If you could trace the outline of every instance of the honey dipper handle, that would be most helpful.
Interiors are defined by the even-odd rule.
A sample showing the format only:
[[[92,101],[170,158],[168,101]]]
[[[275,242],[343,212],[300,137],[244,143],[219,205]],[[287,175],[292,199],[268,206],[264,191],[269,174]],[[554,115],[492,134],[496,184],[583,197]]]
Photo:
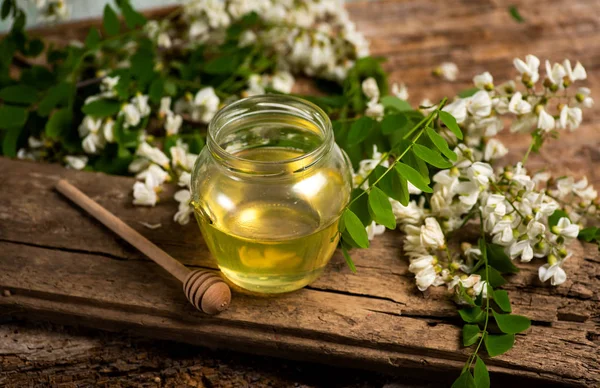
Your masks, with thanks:
[[[155,245],[117,217],[65,180],[61,179],[56,185],[56,189],[62,194],[78,205],[103,224],[155,262],[172,275],[183,283],[190,272],[186,267]]]

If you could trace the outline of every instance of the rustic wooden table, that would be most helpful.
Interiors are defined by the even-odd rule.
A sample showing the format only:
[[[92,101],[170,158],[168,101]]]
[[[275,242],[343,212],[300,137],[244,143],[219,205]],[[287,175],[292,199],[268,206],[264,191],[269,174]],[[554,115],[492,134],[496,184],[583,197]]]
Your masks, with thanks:
[[[460,328],[455,308],[443,289],[434,289],[424,294],[417,291],[401,252],[402,235],[391,231],[373,241],[372,248],[354,254],[359,273],[352,276],[338,253],[321,279],[302,291],[278,297],[254,297],[235,291],[231,309],[216,318],[204,317],[187,304],[178,284],[158,268],[53,191],[52,187],[60,177],[67,179],[188,266],[215,268],[195,227],[175,225],[171,220],[175,202],[168,200],[151,209],[131,206],[132,179],[66,170],[59,166],[0,159],[0,290],[6,290],[0,301],[1,316],[82,326],[155,338],[307,361],[370,369],[412,378],[421,383],[446,386],[458,372],[468,354],[460,345]],[[392,80],[406,82],[415,104],[425,97],[436,99],[469,87],[472,76],[487,69],[500,81],[513,76],[512,59],[530,53],[553,60],[580,60],[588,70],[588,85],[600,100],[600,1],[588,1],[457,1],[416,0],[352,3],[348,7],[360,30],[370,39],[373,54],[386,56]],[[134,340],[123,336],[11,322],[3,324],[0,339],[0,384],[25,386],[43,382],[76,384],[193,384],[200,386],[321,385],[380,386],[394,378],[351,372],[283,361],[277,365],[294,372],[281,374],[270,359],[214,352],[169,342]],[[541,385],[599,386],[600,382],[599,346],[600,342],[600,256],[595,246],[574,242],[574,257],[567,262],[568,282],[554,289],[537,281],[537,264],[524,264],[507,286],[516,311],[533,319],[532,329],[517,337],[515,348],[506,354],[487,361],[494,381]],[[590,181],[600,188],[600,178],[597,167],[600,156],[599,108],[587,112],[584,125],[575,133],[550,144],[530,161],[533,168],[547,165],[556,173],[587,174]],[[431,68],[446,60],[456,62],[461,70],[458,81],[446,84],[430,76]],[[516,160],[528,144],[526,138],[505,133],[501,137],[514,151],[506,158]],[[518,24],[509,16],[508,6],[515,2],[527,23]],[[162,223],[162,228],[150,231],[137,222]],[[333,375],[329,381],[312,376]],[[76,27],[60,35],[77,34]]]

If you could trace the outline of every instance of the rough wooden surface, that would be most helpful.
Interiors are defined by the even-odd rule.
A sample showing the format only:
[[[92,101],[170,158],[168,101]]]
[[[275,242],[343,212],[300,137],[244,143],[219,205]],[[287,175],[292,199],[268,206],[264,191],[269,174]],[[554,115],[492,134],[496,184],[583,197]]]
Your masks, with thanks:
[[[390,232],[375,240],[370,249],[354,253],[359,274],[352,276],[338,253],[324,274],[316,283],[299,292],[279,297],[257,297],[235,292],[231,309],[217,318],[204,317],[188,305],[175,281],[66,201],[50,188],[63,176],[186,265],[195,267],[215,268],[195,226],[181,227],[170,220],[177,203],[169,198],[152,209],[131,206],[131,179],[70,171],[57,166],[0,160],[0,164],[3,185],[0,196],[0,289],[10,290],[11,296],[0,297],[0,305],[5,313],[136,333],[195,344],[422,376],[445,383],[455,376],[468,354],[459,344],[459,325],[454,306],[441,288],[423,294],[417,291],[401,252],[401,234]],[[588,69],[588,83],[597,98],[600,87],[600,4],[596,1],[515,1],[527,22],[519,25],[509,17],[506,1],[415,1],[355,3],[348,6],[353,18],[371,41],[372,53],[387,56],[392,79],[407,82],[413,103],[424,97],[435,99],[468,87],[473,75],[488,69],[499,82],[513,76],[512,57],[533,53],[543,58],[580,60]],[[600,258],[595,247],[574,243],[575,255],[565,265],[570,280],[556,289],[537,281],[537,263],[521,265],[522,271],[511,278],[507,286],[517,312],[531,317],[535,324],[525,335],[518,335],[514,350],[486,362],[495,377],[545,384],[558,383],[591,387],[600,384],[599,346],[600,342],[599,270]],[[600,136],[597,107],[585,113],[585,125],[576,132],[548,145],[542,154],[531,159],[530,167],[549,165],[553,171],[586,174],[599,187]],[[443,83],[429,75],[431,69],[446,59],[457,63],[461,71],[457,83]],[[524,137],[506,134],[502,136],[514,152],[507,157],[515,161],[528,143]],[[164,227],[151,231],[137,222],[162,223]],[[0,338],[0,349],[5,349],[4,340]]]

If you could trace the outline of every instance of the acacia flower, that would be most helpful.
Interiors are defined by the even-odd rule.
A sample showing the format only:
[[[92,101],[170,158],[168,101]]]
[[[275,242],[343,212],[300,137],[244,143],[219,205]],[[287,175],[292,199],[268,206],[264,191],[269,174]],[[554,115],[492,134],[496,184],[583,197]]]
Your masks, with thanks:
[[[549,114],[542,108],[539,113],[538,117],[537,126],[540,129],[546,132],[547,132],[555,128],[555,120],[553,116]]]
[[[558,260],[555,255],[551,254],[548,258],[548,263],[542,266],[538,270],[538,274],[540,281],[545,282],[550,279],[553,286],[557,286],[565,282],[567,278],[566,274],[562,267],[563,263],[567,260],[569,256],[565,257],[564,259]]]
[[[168,114],[167,114],[164,126],[166,133],[170,136],[178,134],[180,128],[182,124],[183,120],[181,115],[177,115],[172,113]]]
[[[219,98],[212,87],[207,87],[200,90],[195,96],[193,102],[194,108],[192,111],[192,118],[195,120],[199,120],[204,123],[208,123],[213,117],[216,113],[220,102]]]
[[[133,190],[133,194],[134,198],[133,203],[135,205],[149,206],[153,206],[158,202],[158,197],[154,187],[150,187],[145,183],[139,181],[134,183]]]
[[[372,221],[366,228],[368,239],[371,240],[376,236],[383,234],[385,231],[385,226],[377,224],[375,221]]]
[[[582,121],[582,111],[580,108],[576,107],[571,108],[565,105],[560,111],[559,124],[560,128],[568,129],[571,131],[573,131],[579,127]]]
[[[532,112],[532,106],[527,101],[523,100],[521,92],[516,92],[511,98],[508,104],[508,111],[515,114],[519,115],[523,115]]]
[[[174,194],[174,199],[179,202],[178,210],[174,216],[174,221],[182,225],[188,224],[190,219],[190,215],[194,212],[190,205],[191,195],[190,191],[188,189],[184,189],[179,191]]]
[[[470,97],[467,107],[468,111],[474,116],[482,117],[486,117],[490,115],[492,108],[492,101],[487,91],[481,90]]]
[[[557,86],[559,89],[563,87],[563,78],[567,73],[564,67],[560,63],[555,63],[551,66],[547,59],[545,62],[546,71],[546,75],[549,82],[553,85]]]
[[[148,159],[162,167],[169,170],[169,159],[162,151],[155,147],[150,146],[147,142],[141,142],[136,151],[136,155],[142,156]]]
[[[455,81],[458,75],[459,70],[456,64],[451,62],[445,62],[441,64],[433,71],[434,75],[439,76],[449,81]]]
[[[68,167],[78,170],[82,170],[87,165],[88,161],[88,157],[86,156],[76,156],[68,155],[64,157],[64,160]]]
[[[171,101],[172,101],[171,97],[162,97],[160,101],[160,106],[158,114],[159,118],[163,118],[169,114],[170,113],[172,113],[171,108]]]
[[[129,103],[124,105],[121,109],[120,114],[124,116],[125,122],[124,120],[125,127],[137,126],[141,120],[141,115],[137,107],[133,104]]]
[[[473,81],[474,84],[477,88],[482,89],[490,90],[494,88],[493,81],[493,76],[488,72],[484,72],[484,73],[474,76]]]
[[[551,231],[555,234],[571,239],[577,238],[579,231],[579,226],[576,224],[572,224],[568,217],[561,217],[556,225],[552,227]]]
[[[373,77],[369,77],[362,82],[362,90],[364,94],[368,99],[373,100],[379,100],[380,93],[378,85],[376,81]]]
[[[170,181],[170,174],[155,164],[151,164],[150,166],[136,175],[136,179],[141,179],[153,183],[148,186],[156,187],[160,186],[166,181]]]
[[[398,98],[403,100],[407,100],[409,99],[409,95],[408,90],[405,84],[403,83],[402,82],[399,86],[397,83],[393,83],[392,87],[391,88],[392,94]]]
[[[539,70],[540,60],[536,56],[529,54],[531,55],[527,55],[525,61],[518,58],[514,59],[513,63],[515,67],[523,76],[523,81],[529,85],[526,86],[531,86],[536,83],[539,79]]]
[[[569,59],[565,59],[563,63],[564,68],[566,73],[566,75],[570,82],[574,82],[578,80],[584,80],[588,77],[585,69],[582,64],[578,61],[573,69]]]
[[[433,217],[429,217],[425,219],[425,225],[421,226],[420,233],[420,237],[421,243],[425,248],[434,249],[445,249],[445,238],[440,226],[437,220]]]

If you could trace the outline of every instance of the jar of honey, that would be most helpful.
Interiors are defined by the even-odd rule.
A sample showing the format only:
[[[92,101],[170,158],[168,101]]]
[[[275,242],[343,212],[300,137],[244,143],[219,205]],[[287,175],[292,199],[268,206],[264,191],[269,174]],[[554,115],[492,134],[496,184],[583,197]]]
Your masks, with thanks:
[[[339,239],[338,222],[344,208],[350,200],[351,186],[351,168],[347,157],[335,143],[330,120],[320,108],[310,102],[294,97],[278,95],[263,95],[242,99],[223,108],[209,124],[206,146],[195,163],[191,181],[192,201],[204,240],[224,275],[240,287],[256,292],[271,293],[289,292],[303,287],[319,277],[335,250]]]

